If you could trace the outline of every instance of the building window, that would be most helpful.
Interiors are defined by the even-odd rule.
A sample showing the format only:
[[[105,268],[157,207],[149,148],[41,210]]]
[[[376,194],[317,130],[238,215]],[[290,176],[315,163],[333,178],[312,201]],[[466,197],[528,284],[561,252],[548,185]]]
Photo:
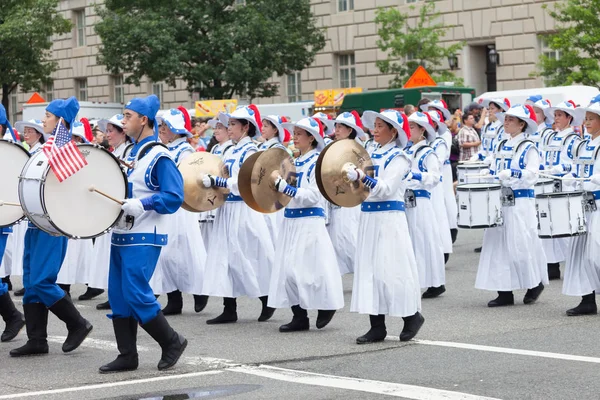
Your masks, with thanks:
[[[44,94],[45,92],[45,100],[48,102],[50,102],[54,100],[54,85],[53,81],[50,81],[46,84]]]
[[[124,76],[120,75],[118,76],[114,76],[113,79],[113,101],[119,103],[124,103],[124,94],[123,77]]]
[[[76,37],[76,41],[77,47],[82,47],[86,45],[86,28],[85,9],[74,11],[75,17]]]
[[[287,76],[287,92],[288,102],[296,102],[302,100],[301,79],[301,72],[299,71],[294,73]]]
[[[77,78],[75,88],[76,86],[76,91],[77,97],[79,101],[87,101],[88,99],[88,88],[87,79],[78,79]]]
[[[553,59],[557,60],[561,58],[561,51],[552,49],[548,43],[547,39],[544,37],[540,37],[540,45],[541,53],[547,57]]]
[[[354,0],[337,0],[338,4],[338,12],[342,12],[349,11],[354,9]]]
[[[163,97],[163,87],[162,83],[153,83],[152,86],[152,94],[156,95],[157,96],[159,100],[161,105],[162,105]]]
[[[11,116],[11,120],[13,123],[17,120],[18,104],[17,90],[15,87],[13,95],[11,93],[10,102]]]
[[[356,87],[355,57],[354,54],[343,54],[338,56],[339,75],[340,87],[345,88]]]

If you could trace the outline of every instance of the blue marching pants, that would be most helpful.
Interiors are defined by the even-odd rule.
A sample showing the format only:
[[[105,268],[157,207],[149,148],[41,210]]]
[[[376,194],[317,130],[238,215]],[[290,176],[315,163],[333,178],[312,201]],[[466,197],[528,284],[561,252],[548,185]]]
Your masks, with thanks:
[[[0,228],[0,263],[3,258],[8,238],[8,234],[1,233],[3,228]],[[8,286],[6,283],[0,282],[0,296],[3,295],[8,292]]]
[[[123,318],[134,317],[140,324],[144,324],[155,318],[161,309],[150,286],[149,282],[154,272],[162,247],[145,245],[135,246],[119,246],[111,245],[108,291],[109,302],[113,311],[109,318]]]
[[[65,236],[56,237],[36,228],[27,228],[25,236],[23,266],[23,282],[25,290],[25,294],[23,298],[23,304],[42,303],[49,307],[65,296],[65,292],[56,284],[57,276],[66,254],[68,240]]]

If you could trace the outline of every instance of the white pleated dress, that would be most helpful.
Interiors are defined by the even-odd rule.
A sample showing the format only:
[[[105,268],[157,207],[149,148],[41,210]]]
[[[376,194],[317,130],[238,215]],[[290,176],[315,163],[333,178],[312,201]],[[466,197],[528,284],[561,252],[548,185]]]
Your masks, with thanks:
[[[411,157],[412,172],[416,174],[420,173],[422,177],[421,181],[413,179],[407,181],[407,189],[413,190],[416,198],[416,207],[405,209],[408,222],[410,235],[418,268],[419,279],[421,288],[438,287],[445,284],[444,250],[440,234],[440,230],[431,192],[440,182],[439,161],[433,149],[427,145],[425,139],[406,150],[407,156]]]
[[[377,182],[366,201],[361,205],[361,211],[354,268],[354,278],[351,307],[352,312],[374,315],[382,314],[398,317],[406,317],[411,316],[421,309],[421,297],[417,267],[404,207],[405,180],[410,170],[410,160],[393,142],[373,151],[371,156],[375,167],[375,178]]]
[[[443,138],[438,137],[430,144],[435,153],[439,164],[438,168],[441,182],[435,185],[431,190],[431,199],[435,212],[438,232],[440,236],[440,240],[442,244],[444,253],[449,254],[453,252],[453,247],[449,221],[445,203],[445,192],[444,179],[447,179],[444,175],[444,167],[449,158],[450,153],[449,148]]]
[[[444,200],[447,216],[448,224],[450,229],[458,229],[457,221],[458,219],[458,210],[456,197],[454,189],[452,170],[451,164],[449,158],[444,163],[442,170],[442,182],[444,190]],[[441,137],[445,141],[447,149],[451,149],[452,143],[452,135],[448,130]],[[448,158],[450,153],[448,152]]]
[[[228,151],[224,160],[230,172],[230,177],[227,181],[231,192],[225,204],[218,209],[214,220],[208,252],[203,294],[211,296],[230,297],[237,297],[241,296],[258,297],[268,295],[270,280],[274,257],[274,249],[270,234],[263,215],[253,210],[244,203],[240,196],[237,181],[239,171],[243,161],[258,150],[250,138],[245,137]]]
[[[315,167],[318,156],[316,149],[296,159],[296,171],[299,177],[296,195],[284,210],[284,220],[280,230],[275,253],[275,261],[270,284],[268,306],[276,308],[283,308],[298,305],[304,309],[331,310],[341,309],[344,305],[343,286],[334,248],[326,230],[324,209],[326,201],[319,191],[315,176]]]
[[[327,231],[335,250],[339,271],[342,275],[354,272],[354,260],[356,249],[356,245],[358,233],[358,228],[360,216],[360,206],[352,207],[341,207],[331,204],[329,208],[329,222],[327,226]]]
[[[593,292],[600,293],[600,186],[588,181],[584,182],[580,189],[594,194],[597,211],[586,212],[587,234],[574,237],[567,259],[562,291],[564,295],[575,296],[583,296]],[[578,156],[590,158],[589,164],[579,163],[583,160],[577,160],[578,168],[577,176],[588,178],[594,175],[598,177],[600,173],[600,136],[592,141],[583,144],[579,146]]]
[[[66,255],[57,277],[57,283],[69,285],[76,284],[87,284],[89,274],[93,261],[93,241],[90,239],[81,239],[77,240],[73,239],[68,240]]]
[[[263,215],[267,224],[273,244],[277,242],[278,233],[284,219],[283,210],[274,213],[264,214]],[[258,147],[259,151],[265,151],[270,149],[277,148],[281,149],[287,152],[286,148],[280,143],[277,137],[275,137],[263,143]]]
[[[169,293],[178,290],[185,293],[200,295],[203,291],[204,275],[206,260],[206,251],[198,221],[200,213],[193,213],[181,208],[173,214],[167,216],[168,244],[162,248],[155,271],[150,281],[150,285],[155,294]],[[185,137],[180,137],[169,144],[169,153],[177,165],[188,156],[194,153],[194,149],[187,142]]]
[[[515,206],[502,206],[503,219],[503,226],[485,229],[482,251],[480,257],[475,286],[475,288],[494,291],[508,291],[534,288],[541,283],[548,284],[547,263],[541,240],[538,236],[534,189],[540,164],[540,156],[532,142],[522,143],[525,139],[525,135],[521,134],[516,137],[499,143],[495,152],[496,163],[491,166],[495,175],[505,169],[520,170],[522,178],[511,178],[501,182],[502,186],[510,187],[515,193]],[[498,180],[491,179],[491,182],[498,183]]]

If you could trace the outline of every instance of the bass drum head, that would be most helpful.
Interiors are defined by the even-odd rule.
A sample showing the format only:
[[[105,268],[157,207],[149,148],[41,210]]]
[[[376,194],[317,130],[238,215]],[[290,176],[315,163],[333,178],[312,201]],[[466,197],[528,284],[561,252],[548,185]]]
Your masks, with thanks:
[[[73,238],[91,238],[101,235],[117,223],[122,212],[119,204],[95,192],[88,190],[92,187],[119,200],[126,198],[127,190],[127,179],[121,168],[117,158],[107,151],[97,146],[90,144],[80,144],[78,147],[88,164],[72,176],[60,183],[52,171],[48,171],[45,184],[43,188],[43,196],[46,211],[54,226],[66,236]]]
[[[30,157],[29,153],[20,145],[6,140],[0,140],[0,201],[20,204],[18,192],[19,192],[19,177],[25,165]],[[9,226],[24,218],[24,212],[22,208],[17,206],[4,205],[0,207],[0,227]]]

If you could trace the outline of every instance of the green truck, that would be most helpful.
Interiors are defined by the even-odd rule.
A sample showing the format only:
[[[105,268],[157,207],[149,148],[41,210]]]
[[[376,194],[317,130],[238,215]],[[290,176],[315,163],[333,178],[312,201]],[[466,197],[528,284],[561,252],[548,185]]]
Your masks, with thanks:
[[[403,88],[371,91],[359,93],[349,94],[345,96],[341,107],[339,113],[355,110],[361,114],[366,110],[380,111],[387,109],[397,109],[401,111],[405,105],[409,104],[416,105],[422,98],[426,97],[432,100],[439,99],[443,99],[447,104],[450,111],[453,112],[458,108],[462,109],[474,100],[475,96],[475,89],[464,87],[434,86],[428,87]]]

